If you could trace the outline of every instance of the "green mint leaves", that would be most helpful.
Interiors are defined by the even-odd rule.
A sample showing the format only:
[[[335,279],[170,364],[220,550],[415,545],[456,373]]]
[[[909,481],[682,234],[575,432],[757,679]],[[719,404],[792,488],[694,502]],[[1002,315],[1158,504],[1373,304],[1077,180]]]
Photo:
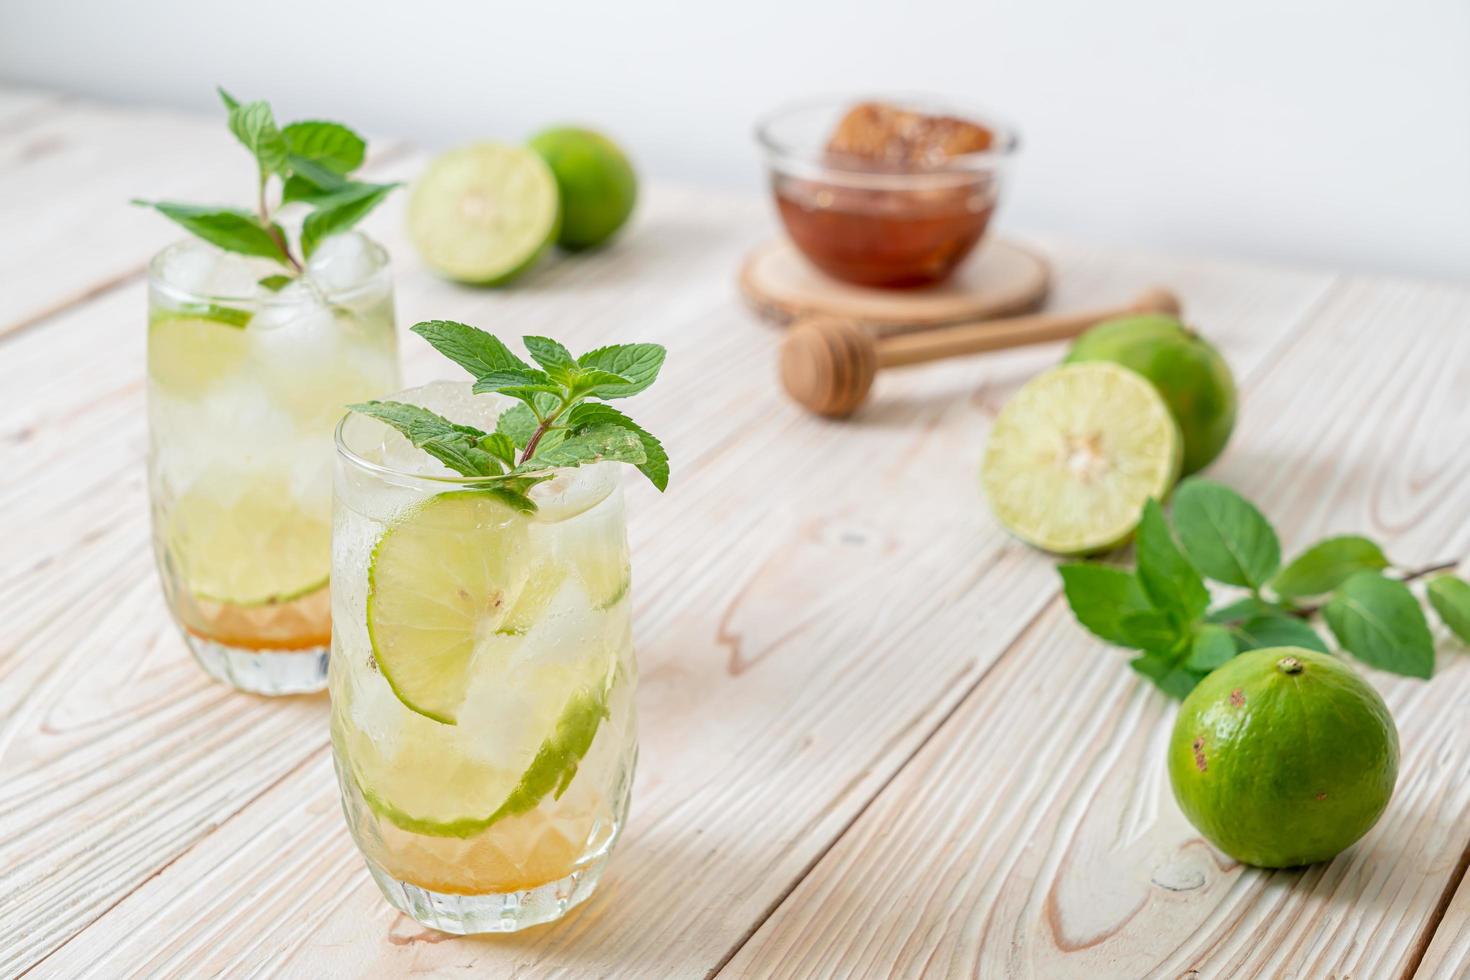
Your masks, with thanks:
[[[1327,652],[1329,647],[1312,621],[1319,613],[1341,648],[1370,666],[1407,676],[1428,678],[1434,667],[1434,642],[1422,607],[1407,583],[1443,566],[1385,574],[1392,566],[1380,546],[1360,536],[1333,536],[1308,548],[1282,568],[1279,540],[1273,527],[1251,503],[1220,483],[1194,477],[1179,484],[1170,515],[1153,499],[1144,506],[1135,541],[1136,570],[1080,561],[1059,566],[1066,598],[1080,624],[1108,643],[1140,652],[1129,664],[1172,697],[1182,698],[1207,674],[1246,650],[1292,645]],[[1470,582],[1443,574],[1428,583],[1426,598],[1452,633],[1470,644]],[[1211,608],[1211,594],[1205,579],[1247,590]],[[1304,602],[1323,597],[1319,605]]]
[[[310,120],[279,127],[267,101],[240,102],[221,88],[219,94],[228,112],[228,128],[257,161],[256,211],[252,212],[234,208],[136,200],[132,203],[153,208],[194,234],[227,251],[271,259],[298,274],[321,240],[356,225],[399,184],[376,184],[352,179],[350,175],[363,164],[367,148],[364,139],[340,123]],[[300,236],[300,258],[292,252],[286,233],[273,219],[268,203],[273,179],[280,183],[279,206],[302,204],[312,209],[304,220]]]
[[[521,402],[500,414],[494,433],[450,421],[425,408],[396,402],[372,401],[347,407],[390,424],[418,447],[463,476],[486,479],[486,488],[523,512],[536,510],[527,492],[536,484],[551,478],[547,471],[605,461],[627,462],[635,466],[661,491],[667,488],[670,461],[661,442],[618,409],[588,400],[619,398],[645,390],[656,379],[666,354],[663,347],[649,343],[603,347],[576,358],[558,341],[533,335],[522,340],[537,369],[513,352],[500,340],[483,330],[454,321],[436,320],[417,323],[411,330],[475,377],[474,393],[501,393]]]

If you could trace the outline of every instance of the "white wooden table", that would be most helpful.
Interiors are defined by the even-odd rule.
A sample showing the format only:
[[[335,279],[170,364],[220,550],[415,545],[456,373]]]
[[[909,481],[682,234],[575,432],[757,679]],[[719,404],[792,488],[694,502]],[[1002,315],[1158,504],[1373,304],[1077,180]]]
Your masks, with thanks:
[[[1174,707],[1069,619],[1052,560],[1013,542],[992,522],[975,477],[989,421],[1015,387],[1058,356],[1054,347],[971,359],[884,375],[871,405],[848,425],[813,420],[782,401],[771,381],[776,334],[742,309],[733,284],[740,255],[774,231],[764,200],[654,185],[630,234],[609,252],[549,264],[512,291],[468,291],[428,276],[402,234],[402,194],[367,226],[395,257],[400,322],[455,317],[504,334],[550,333],[586,348],[609,338],[661,341],[671,349],[665,380],[640,402],[639,416],[670,445],[675,474],[666,497],[630,481],[643,748],[630,825],[599,894],[560,924],[512,937],[452,938],[424,930],[384,904],[347,836],[330,771],[325,697],[262,701],[215,685],[191,662],[165,611],[149,553],[143,462],[144,262],[176,233],[159,217],[125,205],[130,196],[230,202],[249,184],[249,163],[218,120],[103,107],[39,92],[0,90],[0,976],[131,975],[793,977],[1455,977],[1470,974],[1470,655],[1446,639],[1432,683],[1372,675],[1400,724],[1404,762],[1392,806],[1366,839],[1327,866],[1271,874],[1235,866],[1198,839],[1174,806],[1161,759]],[[1408,563],[1470,554],[1470,293],[1454,286],[1255,268],[1031,239],[1055,260],[1058,307],[1120,300],[1146,284],[1169,284],[1233,363],[1244,388],[1241,425],[1214,474],[1254,498],[1283,527],[1288,551],[1328,531],[1367,531]],[[424,153],[379,139],[371,167],[376,176],[410,178]],[[437,355],[405,332],[406,375],[414,384],[442,371]]]

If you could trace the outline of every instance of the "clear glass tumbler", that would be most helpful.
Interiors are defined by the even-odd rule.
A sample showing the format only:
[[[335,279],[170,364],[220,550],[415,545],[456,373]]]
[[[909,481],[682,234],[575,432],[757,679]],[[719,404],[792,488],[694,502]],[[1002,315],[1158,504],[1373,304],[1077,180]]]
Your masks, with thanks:
[[[624,822],[637,752],[634,698],[636,667],[631,635],[628,556],[620,464],[606,463],[564,470],[531,491],[537,511],[525,514],[504,504],[484,481],[454,475],[378,420],[350,414],[338,428],[333,545],[333,647],[330,668],[334,759],[350,831],[388,902],[426,926],[452,933],[508,932],[556,919],[592,894]],[[470,384],[439,383],[392,396],[489,432],[507,399],[470,393]]]
[[[330,634],[329,590],[333,432],[346,404],[378,396],[399,386],[391,277],[385,251],[358,234],[324,241],[305,275],[274,291],[258,282],[284,270],[270,262],[221,251],[199,240],[183,241],[160,252],[150,265],[147,385],[150,442],[148,461],[154,549],[169,609],[197,660],[210,675],[241,690],[270,695],[316,691],[325,686]]]

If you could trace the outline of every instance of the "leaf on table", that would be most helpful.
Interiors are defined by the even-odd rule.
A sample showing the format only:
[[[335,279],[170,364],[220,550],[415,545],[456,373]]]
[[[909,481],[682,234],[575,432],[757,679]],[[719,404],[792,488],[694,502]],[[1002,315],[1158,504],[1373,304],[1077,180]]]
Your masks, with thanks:
[[[1427,594],[1431,604],[1444,623],[1460,641],[1470,644],[1470,583],[1453,575],[1445,574],[1432,579],[1427,585]]]
[[[1269,583],[1277,595],[1285,599],[1303,598],[1327,594],[1356,572],[1382,570],[1390,564],[1380,547],[1368,539],[1353,534],[1327,538],[1310,547],[1282,569]]]
[[[1155,499],[1149,499],[1145,504],[1136,536],[1137,573],[1144,590],[1155,608],[1169,616],[1179,627],[1187,627],[1204,614],[1209,604],[1209,593],[1199,573],[1178,548],[1160,505]]]
[[[1123,569],[1087,562],[1075,562],[1061,565],[1059,569],[1064,585],[1064,593],[1073,613],[1081,625],[1103,640],[1114,645],[1129,647],[1135,645],[1123,628],[1122,621],[1125,615],[1154,611],[1137,576]]]
[[[1343,648],[1368,665],[1405,676],[1429,678],[1434,669],[1434,643],[1423,611],[1406,584],[1371,571],[1354,574],[1340,585],[1323,610],[1326,621]]]
[[[1230,488],[1216,482],[1196,477],[1184,481],[1174,493],[1173,518],[1183,549],[1197,569],[1210,578],[1223,583],[1258,590],[1268,582],[1280,565],[1280,545],[1274,529],[1254,506]]]

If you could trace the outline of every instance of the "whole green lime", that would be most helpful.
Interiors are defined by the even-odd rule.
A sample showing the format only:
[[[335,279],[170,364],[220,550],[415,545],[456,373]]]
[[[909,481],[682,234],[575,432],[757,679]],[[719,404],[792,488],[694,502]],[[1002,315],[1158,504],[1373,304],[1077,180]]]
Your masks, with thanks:
[[[627,157],[613,141],[594,131],[572,127],[559,127],[543,131],[529,141],[529,146],[543,158],[555,175],[562,206],[562,221],[557,244],[568,250],[590,249],[604,244],[623,226],[633,211],[637,195],[637,177]]]
[[[1233,430],[1237,409],[1237,389],[1230,368],[1217,349],[1171,316],[1156,313],[1122,317],[1101,323],[1080,336],[1065,358],[1066,362],[1108,361],[1122,365],[1143,375],[1159,389],[1185,436],[1182,476],[1198,471],[1214,460],[1224,448]]]
[[[1392,717],[1377,691],[1333,656],[1294,647],[1278,647],[1243,653],[1208,675],[1183,702],[1168,746],[1168,768],[1175,796],[1185,815],[1200,833],[1237,862],[1267,868],[1293,867],[1328,860],[1361,838],[1376,822],[1391,799],[1398,768],[1398,739]]]

